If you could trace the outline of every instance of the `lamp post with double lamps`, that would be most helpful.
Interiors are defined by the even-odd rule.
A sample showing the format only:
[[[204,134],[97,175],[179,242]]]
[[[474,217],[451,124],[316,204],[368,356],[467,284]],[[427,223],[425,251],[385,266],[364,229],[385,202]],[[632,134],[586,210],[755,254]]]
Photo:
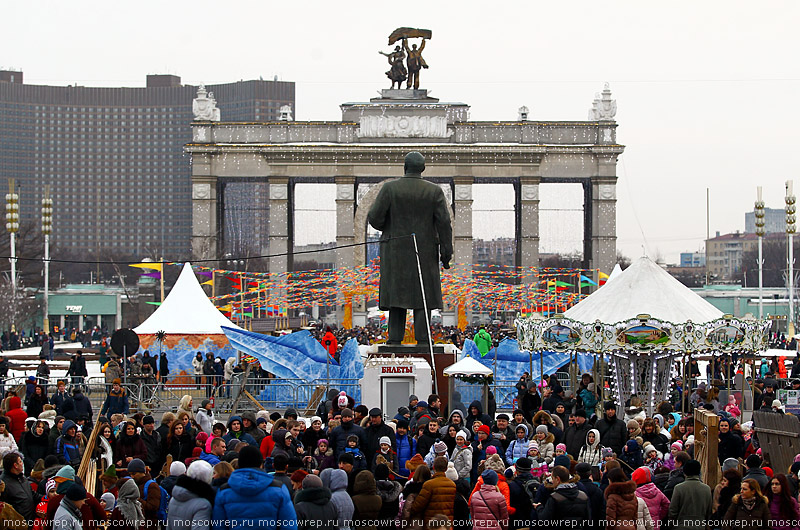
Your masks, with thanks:
[[[43,329],[45,333],[49,335],[50,331],[49,314],[49,271],[50,261],[49,248],[50,236],[52,232],[53,201],[50,195],[50,186],[45,184],[42,202],[42,231],[44,239],[44,308]]]
[[[16,235],[19,229],[19,194],[15,192],[14,185],[14,179],[9,179],[9,192],[6,196],[6,228],[10,235],[10,256],[11,274],[10,272],[12,291],[12,312],[11,331],[15,332],[16,310]]]

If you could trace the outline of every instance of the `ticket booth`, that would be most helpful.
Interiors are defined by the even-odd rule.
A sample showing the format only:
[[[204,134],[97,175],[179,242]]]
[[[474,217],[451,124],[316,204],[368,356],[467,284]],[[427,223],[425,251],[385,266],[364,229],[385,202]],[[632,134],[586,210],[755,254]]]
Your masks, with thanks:
[[[425,359],[410,357],[399,358],[387,357],[370,357],[366,362],[364,368],[364,376],[361,380],[362,398],[362,403],[379,403],[386,419],[394,417],[399,407],[408,405],[410,395],[427,396],[432,392],[432,376],[430,364]]]

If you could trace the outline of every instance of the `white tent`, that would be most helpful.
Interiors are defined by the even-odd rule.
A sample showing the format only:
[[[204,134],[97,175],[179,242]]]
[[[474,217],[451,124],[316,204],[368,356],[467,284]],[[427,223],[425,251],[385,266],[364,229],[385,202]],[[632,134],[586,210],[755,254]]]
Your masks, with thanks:
[[[606,323],[614,323],[629,320],[640,314],[648,314],[653,318],[676,323],[690,321],[697,323],[705,323],[722,317],[723,313],[711,304],[682,284],[649,258],[643,257],[633,263],[625,270],[613,275],[613,281],[609,281],[601,288],[565,312],[564,317],[580,322],[591,323],[597,320]]]
[[[464,358],[443,370],[443,373],[448,376],[485,376],[493,374],[492,370],[471,357],[464,357]]]
[[[140,335],[154,334],[161,330],[169,334],[206,334],[224,334],[221,328],[223,326],[241,329],[234,324],[219,311],[208,298],[193,271],[191,264],[186,262],[177,280],[166,299],[150,317],[133,331]]]
[[[612,271],[609,275],[606,281],[606,284],[617,277],[617,276],[623,272],[621,267],[618,262],[614,267]]]

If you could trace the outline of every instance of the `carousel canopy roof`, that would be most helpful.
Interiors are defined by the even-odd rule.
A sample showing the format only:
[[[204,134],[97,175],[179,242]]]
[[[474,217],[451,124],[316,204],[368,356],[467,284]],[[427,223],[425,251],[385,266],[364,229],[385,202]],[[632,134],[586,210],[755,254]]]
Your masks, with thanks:
[[[484,376],[492,374],[492,370],[471,357],[464,357],[464,358],[443,370],[443,374],[450,376],[475,376],[479,375]]]
[[[164,301],[150,317],[133,331],[139,334],[153,334],[162,330],[169,334],[223,334],[222,326],[240,329],[221,313],[208,298],[193,271],[191,264],[186,262],[175,284]]]
[[[653,318],[675,323],[690,320],[695,323],[705,323],[722,317],[723,313],[711,304],[682,284],[649,258],[643,256],[619,274],[612,274],[613,278],[595,292],[565,312],[564,316],[579,322],[590,323],[598,320],[604,323],[614,323],[629,320],[640,314],[648,314]]]

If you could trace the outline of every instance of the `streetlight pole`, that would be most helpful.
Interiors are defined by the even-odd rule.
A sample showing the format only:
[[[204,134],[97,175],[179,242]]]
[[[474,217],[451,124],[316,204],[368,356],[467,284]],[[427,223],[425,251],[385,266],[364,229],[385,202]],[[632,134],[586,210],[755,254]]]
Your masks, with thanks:
[[[762,186],[757,186],[757,200],[755,204],[754,214],[755,220],[755,231],[758,237],[758,273],[759,311],[759,319],[763,319],[763,237],[765,233],[765,204],[762,198]]]
[[[15,193],[14,184],[14,179],[9,179],[9,192],[6,196],[6,228],[10,235],[10,251],[11,255],[10,259],[11,271],[12,297],[12,314],[11,331],[15,332],[16,310],[16,235],[19,229],[19,195]]]
[[[789,336],[789,341],[794,335],[794,316],[793,293],[794,276],[793,239],[793,235],[796,230],[796,219],[795,215],[796,209],[795,203],[796,199],[793,193],[793,181],[789,179],[786,183],[786,196],[785,198],[786,206],[785,210],[786,214],[786,232],[788,236],[788,280],[789,302],[789,310],[787,331]]]
[[[44,238],[44,307],[43,330],[48,336],[50,332],[49,313],[49,268],[50,264],[49,245],[50,235],[52,232],[53,201],[50,197],[50,185],[44,185],[44,195],[42,201],[42,231]]]

